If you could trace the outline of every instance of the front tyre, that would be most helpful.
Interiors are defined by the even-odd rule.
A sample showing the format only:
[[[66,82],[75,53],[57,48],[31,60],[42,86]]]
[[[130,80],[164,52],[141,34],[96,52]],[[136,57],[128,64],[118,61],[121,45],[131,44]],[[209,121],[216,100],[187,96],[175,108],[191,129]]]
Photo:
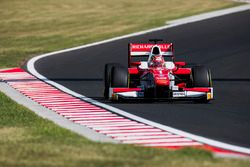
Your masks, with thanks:
[[[128,71],[125,67],[121,66],[113,66],[113,68],[111,70],[111,87],[127,88],[128,86]]]
[[[193,87],[210,87],[212,86],[210,70],[203,66],[197,66],[192,68],[192,75]]]
[[[212,86],[212,82],[210,70],[203,66],[196,66],[192,68],[192,86],[195,87],[210,87]],[[203,97],[203,98],[195,100],[195,102],[202,103],[207,103],[210,101],[206,99],[208,98],[207,97]]]

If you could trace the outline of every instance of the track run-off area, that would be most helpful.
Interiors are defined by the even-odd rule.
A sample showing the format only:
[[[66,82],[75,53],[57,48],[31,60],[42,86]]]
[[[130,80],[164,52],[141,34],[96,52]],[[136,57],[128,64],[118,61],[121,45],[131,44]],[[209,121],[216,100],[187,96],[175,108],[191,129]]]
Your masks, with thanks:
[[[30,66],[31,60],[28,64],[28,70],[37,77],[59,88],[68,89],[67,93],[79,95],[82,99],[99,106],[100,110],[104,108],[111,114],[114,110],[122,112],[113,113],[118,117],[126,117],[130,120],[135,119],[139,126],[146,126],[145,122],[149,121],[151,125],[160,129],[161,126],[176,130],[177,134],[168,134],[171,135],[179,135],[178,133],[187,134],[186,139],[180,138],[186,142],[193,142],[192,136],[197,139],[212,139],[215,145],[222,142],[226,145],[238,147],[248,151],[250,146],[250,114],[249,110],[250,102],[250,73],[248,66],[250,59],[250,33],[249,29],[250,23],[250,10],[244,11],[177,26],[165,28],[139,35],[113,40],[95,45],[59,52],[38,58],[32,60],[35,72],[30,70]],[[160,38],[174,43],[176,59],[186,61],[192,63],[204,64],[211,69],[215,94],[215,100],[208,104],[197,104],[190,102],[165,102],[143,103],[111,103],[103,99],[103,72],[105,64],[111,62],[121,63],[126,66],[127,60],[127,44],[130,42],[147,42],[147,39]],[[121,129],[111,129],[106,134],[115,130],[120,133],[125,131]],[[73,121],[79,121],[77,115],[69,118]],[[140,120],[144,120],[143,125],[139,124]],[[58,92],[55,89],[51,92]],[[158,132],[156,129],[151,132]],[[56,109],[61,108],[58,105]],[[200,145],[194,141],[195,144]],[[192,140],[186,141],[191,138]]]

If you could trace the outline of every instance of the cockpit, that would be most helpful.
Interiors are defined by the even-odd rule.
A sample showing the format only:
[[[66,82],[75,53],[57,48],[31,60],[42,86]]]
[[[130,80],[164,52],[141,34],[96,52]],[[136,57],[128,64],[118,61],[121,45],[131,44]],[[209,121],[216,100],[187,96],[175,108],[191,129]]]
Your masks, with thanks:
[[[150,67],[164,67],[168,69],[173,69],[175,68],[175,64],[174,64],[172,56],[168,56],[164,57],[162,53],[161,48],[157,45],[156,45],[152,47],[147,63],[149,68]]]

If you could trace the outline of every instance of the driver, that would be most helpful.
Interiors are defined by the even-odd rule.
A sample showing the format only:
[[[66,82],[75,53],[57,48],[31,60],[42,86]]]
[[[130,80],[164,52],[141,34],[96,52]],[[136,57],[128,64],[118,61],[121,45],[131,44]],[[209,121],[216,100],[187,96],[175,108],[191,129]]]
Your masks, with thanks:
[[[160,55],[152,55],[151,60],[149,62],[149,67],[163,67],[165,62],[163,57]]]
[[[161,50],[159,46],[155,45],[156,46],[153,46],[151,50],[151,54],[148,61],[148,66],[151,67],[163,67],[165,62],[163,57],[161,53]]]

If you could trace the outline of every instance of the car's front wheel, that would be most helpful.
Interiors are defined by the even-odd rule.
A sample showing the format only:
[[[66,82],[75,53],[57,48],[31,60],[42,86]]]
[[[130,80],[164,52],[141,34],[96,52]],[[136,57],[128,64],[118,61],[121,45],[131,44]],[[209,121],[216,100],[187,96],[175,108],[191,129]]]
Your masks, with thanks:
[[[211,87],[211,77],[210,70],[203,66],[197,66],[192,68],[192,74],[193,86],[196,87]]]
[[[191,73],[192,77],[191,76],[192,80],[192,86],[195,87],[210,87],[212,86],[212,82],[210,70],[207,68],[203,66],[196,66],[192,68],[192,75]],[[200,102],[205,103],[209,102],[205,96],[204,98],[196,100],[196,102]]]
[[[124,88],[128,87],[128,70],[124,67],[120,65],[121,66],[113,66],[111,72],[111,87],[115,87]]]
[[[128,70],[124,67],[119,64],[115,63],[109,63],[105,65],[104,74],[104,95],[105,99],[108,99],[109,97],[109,88],[112,87],[119,87],[121,88],[128,87]]]

